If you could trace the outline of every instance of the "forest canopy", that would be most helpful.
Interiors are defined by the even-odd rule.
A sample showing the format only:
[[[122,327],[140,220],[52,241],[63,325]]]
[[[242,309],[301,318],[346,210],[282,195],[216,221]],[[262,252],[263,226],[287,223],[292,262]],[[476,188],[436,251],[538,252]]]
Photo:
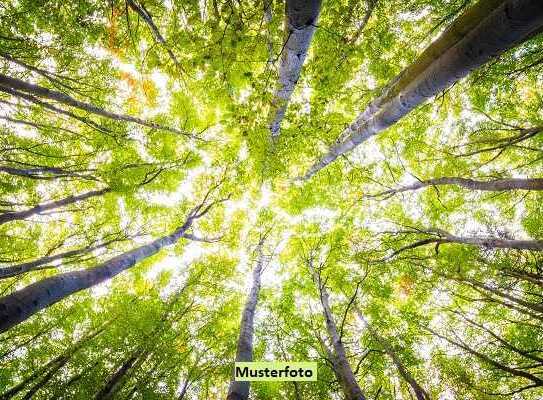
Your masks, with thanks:
[[[274,399],[417,400],[542,399],[543,393],[543,6],[542,0],[1,0],[0,5],[0,400],[17,399],[194,399],[261,400]],[[234,361],[317,362],[317,382],[244,382],[233,379]]]

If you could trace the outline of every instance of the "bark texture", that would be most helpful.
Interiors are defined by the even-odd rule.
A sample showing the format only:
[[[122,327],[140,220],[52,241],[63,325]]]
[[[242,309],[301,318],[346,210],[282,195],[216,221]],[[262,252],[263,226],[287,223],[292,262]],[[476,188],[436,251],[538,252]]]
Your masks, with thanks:
[[[321,281],[319,273],[315,269],[311,258],[308,263],[314,281],[317,286],[319,293],[327,330],[329,338],[332,344],[333,352],[331,356],[335,374],[338,379],[346,400],[366,400],[357,382],[352,369],[348,361],[345,349],[340,335],[337,328],[329,303],[329,296],[325,286]]]
[[[396,95],[427,68],[431,65],[432,62],[457,43],[494,10],[502,4],[505,0],[480,0],[454,20],[449,27],[420,54],[412,64],[411,64],[392,80],[381,90],[381,94],[369,104],[363,112],[358,117],[358,121],[367,121],[383,104]]]
[[[90,253],[95,250],[105,247],[118,240],[112,240],[94,245],[90,245],[85,247],[61,253],[55,255],[42,257],[33,261],[18,264],[0,268],[0,280],[5,279],[26,273],[27,272],[45,269],[54,268],[49,263],[62,259]]]
[[[400,75],[398,82],[406,80],[397,94],[391,97],[385,94],[383,101],[378,101],[379,107],[363,116],[359,116],[346,130],[341,136],[345,138],[329,149],[328,153],[310,168],[303,178],[308,179],[340,156],[350,151],[371,137],[381,132],[395,123],[424,101],[444,90],[474,70],[530,37],[535,32],[543,26],[543,3],[539,0],[505,0],[488,14],[483,14],[479,23],[473,22],[465,35],[450,47],[436,57],[422,63],[422,67],[414,66],[410,67],[413,73]]]
[[[169,235],[157,239],[152,242],[121,254],[106,261],[96,267],[59,274],[39,281],[9,295],[0,298],[0,333],[5,331],[20,323],[39,311],[61,300],[74,293],[91,287],[107,280],[132,267],[138,262],[155,254],[165,247],[176,243],[192,225],[193,221],[208,212],[212,206],[221,201],[217,201],[205,207],[202,212],[203,203],[191,211],[184,223]]]
[[[281,123],[284,117],[291,97],[299,78],[314,33],[316,28],[316,22],[320,12],[321,0],[286,0],[286,7],[285,30],[287,35],[285,43],[282,50],[281,61],[279,69],[279,78],[278,87],[275,93],[272,101],[270,131],[273,140],[279,136]]]
[[[135,117],[127,115],[115,113],[106,110],[89,103],[82,102],[64,93],[50,89],[1,74],[0,75],[0,90],[13,95],[13,90],[23,92],[35,96],[48,99],[66,105],[97,115],[114,120],[134,123],[151,128],[156,129],[169,131],[178,134],[186,135],[186,133],[177,129],[152,122]]]
[[[379,261],[386,261],[391,259],[405,251],[430,244],[434,244],[437,246],[447,243],[453,243],[495,249],[509,249],[535,251],[543,251],[543,240],[524,240],[506,239],[493,237],[473,236],[458,236],[437,228],[428,229],[410,232],[408,233],[415,233],[431,235],[433,236],[414,242],[402,247]]]
[[[261,283],[261,275],[264,264],[264,258],[263,249],[264,239],[261,239],[257,248],[258,258],[253,273],[252,285],[245,304],[240,325],[240,332],[237,343],[236,362],[249,362],[253,360],[253,347],[254,319]],[[250,387],[250,382],[244,382],[232,380],[229,386],[227,400],[248,400]]]
[[[502,179],[487,181],[480,181],[467,178],[455,177],[442,177],[420,181],[410,185],[384,191],[368,197],[374,197],[391,196],[399,193],[421,189],[430,186],[451,185],[455,185],[473,190],[488,191],[524,190],[534,190],[536,191],[543,190],[543,178],[522,179],[518,178]]]
[[[34,215],[40,214],[44,212],[49,211],[68,205],[77,203],[93,197],[98,197],[112,190],[108,188],[92,191],[81,194],[82,195],[71,196],[55,201],[50,202],[37,205],[29,209],[15,212],[7,212],[0,215],[0,225],[12,221],[23,220]]]

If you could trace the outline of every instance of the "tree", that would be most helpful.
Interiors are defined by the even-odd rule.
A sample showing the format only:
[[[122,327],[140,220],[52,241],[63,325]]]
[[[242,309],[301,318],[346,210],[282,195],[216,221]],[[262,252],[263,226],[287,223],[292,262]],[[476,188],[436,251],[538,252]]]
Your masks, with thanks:
[[[398,78],[399,83],[408,79],[409,84],[399,84],[401,90],[385,102],[379,99],[375,103],[381,106],[375,111],[360,115],[355,122],[348,127],[340,142],[330,148],[327,154],[310,168],[302,179],[307,179],[342,155],[353,149],[371,137],[381,132],[396,122],[429,98],[448,88],[471,71],[525,40],[542,27],[543,11],[536,1],[507,1],[492,9],[490,15],[480,12],[485,18],[478,21],[464,38],[443,51],[436,51],[438,55],[429,62],[426,55],[433,52],[430,50],[418,60],[425,65],[423,67],[413,66]],[[440,47],[449,40],[443,39],[438,41]],[[487,37],[500,38],[492,42],[486,39]],[[469,18],[463,17],[466,21],[471,21],[471,13]],[[472,14],[480,14],[478,10]],[[455,26],[454,31],[461,28]],[[395,85],[391,84],[392,92]],[[487,7],[485,1],[483,10]],[[375,106],[369,106],[372,111]]]
[[[357,382],[354,374],[347,358],[346,352],[342,340],[342,331],[339,330],[334,319],[330,306],[329,297],[327,290],[321,276],[322,272],[322,265],[317,269],[314,264],[315,255],[310,253],[307,263],[318,291],[329,339],[332,345],[332,350],[327,348],[333,367],[335,373],[342,388],[344,395],[347,400],[364,400],[365,398]]]
[[[314,0],[307,2],[296,0],[287,0],[285,7],[285,34],[286,38],[281,50],[281,60],[279,68],[279,77],[278,87],[274,94],[272,105],[270,128],[272,139],[276,140],[280,133],[280,129],[281,123],[284,117],[293,92],[300,77],[302,67],[306,58],[316,26],[321,6],[321,0]]]
[[[253,361],[253,348],[254,320],[261,284],[261,275],[266,262],[263,250],[266,235],[261,235],[256,251],[257,255],[257,259],[253,271],[252,283],[242,314],[239,331],[235,362],[248,362]],[[228,400],[247,400],[249,396],[250,382],[242,381],[237,381],[233,378],[229,385],[227,397]]]
[[[308,400],[346,398],[391,399],[541,399],[543,395],[543,291],[542,120],[543,37],[541,0],[454,0],[224,1],[92,0],[62,1],[4,0],[0,12],[0,397],[16,399],[201,399],[232,398]],[[317,362],[317,382],[235,382],[234,360]],[[342,158],[304,183],[291,181],[321,156]]]
[[[157,239],[150,243],[133,249],[111,259],[93,268],[64,273],[45,279],[7,296],[0,298],[0,307],[2,314],[2,322],[0,326],[0,331],[4,331],[21,322],[37,312],[57,302],[78,291],[86,289],[112,278],[125,270],[134,266],[138,262],[155,254],[164,247],[174,244],[180,239],[186,236],[186,232],[191,228],[194,221],[205,215],[216,205],[227,200],[221,199],[206,204],[208,193],[203,201],[189,212],[183,224],[170,234]]]

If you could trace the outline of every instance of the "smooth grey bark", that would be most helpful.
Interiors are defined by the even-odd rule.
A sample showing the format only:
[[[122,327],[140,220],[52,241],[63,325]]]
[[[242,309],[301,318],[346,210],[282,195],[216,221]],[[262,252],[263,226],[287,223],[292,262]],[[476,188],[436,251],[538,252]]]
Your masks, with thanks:
[[[457,177],[442,177],[419,181],[410,185],[388,190],[366,197],[374,197],[391,196],[403,192],[416,190],[430,186],[451,185],[455,185],[473,190],[488,191],[525,190],[534,190],[536,191],[543,190],[543,178],[539,178],[523,179],[519,178],[499,179],[488,181],[480,181],[467,178]]]
[[[0,280],[5,279],[26,273],[32,271],[54,268],[54,266],[46,265],[60,259],[73,257],[90,253],[95,250],[105,247],[112,243],[116,242],[118,240],[114,239],[94,245],[90,245],[85,247],[49,256],[42,257],[33,261],[18,264],[0,268]]]
[[[279,136],[281,123],[284,117],[291,97],[299,78],[315,29],[321,6],[321,0],[286,0],[285,21],[286,41],[283,47],[279,72],[278,86],[274,94],[270,115],[270,130],[272,139],[276,139]]]
[[[107,280],[132,267],[137,263],[155,254],[165,247],[176,243],[192,225],[195,220],[203,216],[216,204],[226,200],[222,198],[206,206],[202,203],[193,209],[188,215],[184,223],[171,234],[157,239],[148,244],[136,248],[121,254],[106,261],[95,267],[59,274],[39,281],[9,295],[0,298],[0,334],[27,319],[39,311],[50,306],[74,293],[91,287]]]
[[[240,325],[240,331],[237,344],[237,348],[235,362],[249,362],[253,360],[253,347],[254,319],[261,283],[261,275],[265,260],[263,250],[264,238],[261,238],[257,247],[257,261],[253,271],[252,286],[248,295],[243,312]],[[240,381],[235,381],[233,377],[230,383],[226,400],[249,400],[250,382]]]
[[[23,177],[40,180],[50,180],[62,178],[79,178],[87,180],[96,180],[98,179],[90,175],[86,175],[62,169],[61,168],[49,167],[22,168],[18,168],[6,166],[0,166],[0,172],[6,173],[11,175]]]
[[[396,95],[435,61],[440,56],[446,51],[456,44],[494,10],[502,4],[505,0],[479,0],[471,7],[464,12],[453,21],[436,40],[435,40],[405,69],[388,83],[385,87],[381,89],[381,94],[369,104],[363,112],[357,118],[358,122],[366,121],[386,102]]]
[[[480,247],[498,249],[510,249],[536,251],[543,251],[543,240],[525,240],[505,239],[493,237],[465,236],[460,236],[454,235],[441,229],[433,228],[429,229],[410,232],[409,233],[416,233],[432,235],[432,237],[422,239],[402,247],[379,261],[388,261],[404,251],[430,244],[440,245],[447,243],[463,244]]]
[[[97,115],[114,120],[134,123],[154,129],[163,130],[178,134],[192,136],[178,129],[162,125],[135,117],[122,114],[113,113],[89,103],[83,102],[61,92],[53,90],[37,85],[23,81],[19,79],[0,74],[0,90],[10,94],[14,94],[12,90],[24,92],[35,96],[44,98],[88,112]]]
[[[312,276],[314,282],[317,286],[325,320],[326,328],[334,351],[329,355],[334,366],[334,371],[342,389],[346,400],[366,400],[356,380],[355,376],[348,361],[345,349],[340,335],[337,328],[329,303],[329,296],[325,285],[322,283],[320,275],[315,269],[312,257],[310,257],[308,263]],[[325,349],[329,348],[325,344]]]
[[[364,317],[360,309],[356,305],[355,309],[358,316],[365,326],[370,334],[377,342],[391,359],[402,378],[407,382],[414,392],[418,400],[429,400],[431,399],[427,392],[420,386],[416,380],[405,367],[396,353],[388,341],[375,330]]]
[[[385,95],[386,101],[378,101],[379,107],[375,110],[359,116],[342,134],[343,140],[331,147],[327,153],[309,169],[302,179],[306,180],[344,154],[350,151],[373,136],[381,132],[395,123],[424,101],[444,90],[474,70],[525,40],[543,26],[543,3],[539,0],[505,0],[478,23],[473,23],[472,29],[453,45],[447,49],[421,68],[420,72],[404,75],[409,78],[407,83],[402,86],[400,91],[392,97]]]
[[[543,251],[543,241],[539,240],[524,240],[504,239],[492,237],[466,236],[457,236],[441,230],[438,230],[439,233],[446,242],[453,243],[457,243],[483,247],[493,248],[514,249],[520,250]]]
[[[19,220],[23,220],[31,216],[35,215],[71,204],[86,200],[90,198],[100,196],[111,191],[110,187],[104,189],[91,191],[75,196],[69,196],[65,198],[47,203],[39,204],[31,208],[25,210],[13,212],[8,212],[0,214],[0,225],[9,222]]]

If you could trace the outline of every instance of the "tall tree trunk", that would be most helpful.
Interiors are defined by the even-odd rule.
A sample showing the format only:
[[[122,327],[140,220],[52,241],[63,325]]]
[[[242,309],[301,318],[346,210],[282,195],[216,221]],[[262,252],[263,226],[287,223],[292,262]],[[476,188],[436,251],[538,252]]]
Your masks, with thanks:
[[[90,253],[95,250],[108,246],[110,244],[115,242],[117,240],[111,240],[91,246],[91,245],[77,249],[68,251],[51,256],[45,256],[33,261],[18,264],[6,267],[0,268],[0,280],[20,275],[28,272],[51,268],[53,267],[46,265],[52,262],[62,259]]]
[[[433,236],[409,244],[400,248],[379,261],[387,261],[395,257],[404,251],[431,244],[438,246],[442,244],[449,243],[463,244],[473,246],[496,249],[510,249],[536,251],[543,251],[543,240],[525,240],[505,239],[493,237],[467,236],[460,236],[454,235],[441,229],[433,228],[431,229],[421,230],[412,233],[423,233]]]
[[[426,391],[420,386],[416,380],[405,367],[396,353],[388,341],[383,337],[369,324],[358,307],[354,308],[358,316],[365,326],[370,334],[377,342],[391,359],[403,379],[407,382],[414,392],[418,400],[430,400],[430,397]]]
[[[264,255],[263,251],[264,237],[258,242],[257,253],[257,261],[253,271],[252,286],[248,295],[243,312],[240,325],[240,331],[237,344],[237,349],[235,362],[249,362],[253,360],[253,347],[254,319],[261,283],[261,275],[264,264]],[[250,387],[250,382],[235,381],[233,377],[230,383],[226,400],[248,400]]]
[[[128,115],[113,113],[92,104],[83,102],[61,92],[53,90],[34,84],[23,81],[19,79],[0,74],[0,90],[10,94],[14,94],[10,89],[27,93],[39,97],[44,98],[85,111],[92,114],[118,121],[130,122],[154,129],[169,131],[177,134],[188,135],[187,133],[175,128],[169,127]]]
[[[204,208],[203,202],[190,212],[184,223],[171,234],[157,239],[152,242],[116,256],[95,267],[56,275],[32,284],[9,295],[0,298],[0,333],[1,333],[20,323],[39,311],[77,292],[91,287],[112,278],[118,274],[132,267],[137,263],[155,254],[165,247],[173,244],[183,237],[187,230],[191,227],[194,220],[203,216],[216,204],[225,200],[220,200],[212,203]]]
[[[316,22],[320,12],[321,0],[286,0],[286,13],[285,24],[286,42],[282,48],[281,63],[279,69],[279,82],[272,101],[270,130],[272,139],[276,139],[280,133],[280,126],[286,112],[291,97],[300,75],[316,26]]]
[[[9,222],[19,220],[23,220],[31,216],[38,214],[68,205],[77,203],[91,198],[100,196],[111,191],[110,187],[104,189],[91,191],[75,196],[69,196],[65,198],[47,203],[39,204],[29,209],[15,212],[7,212],[0,215],[0,225]]]
[[[456,44],[473,29],[485,18],[504,2],[504,0],[479,0],[471,7],[466,10],[452,22],[450,26],[435,40],[405,69],[382,89],[380,95],[372,101],[358,117],[357,122],[367,121],[382,105],[395,96],[401,91],[427,68],[440,56]]]
[[[539,240],[523,240],[505,239],[490,237],[480,237],[476,236],[466,237],[453,235],[446,232],[440,231],[443,235],[445,242],[464,244],[482,247],[524,250],[539,251],[543,251],[543,241]]]
[[[525,40],[543,26],[543,3],[539,0],[506,0],[494,9],[492,1],[485,13],[473,13],[480,16],[468,25],[467,33],[450,47],[446,44],[442,45],[446,50],[434,57],[422,58],[420,68],[416,63],[407,69],[408,73],[401,74],[397,81],[406,83],[400,84],[400,90],[391,97],[385,95],[384,100],[376,102],[379,106],[375,111],[371,110],[365,115],[359,116],[343,135],[344,139],[330,148],[328,152],[308,170],[303,179],[307,179],[342,155],[350,151],[363,142],[391,126],[421,103],[449,87],[475,69]]]
[[[430,186],[455,185],[473,190],[490,191],[523,190],[531,190],[538,191],[543,190],[543,178],[521,179],[522,178],[499,179],[488,181],[479,181],[467,178],[455,177],[441,177],[421,181],[405,186],[394,189],[387,190],[367,197],[376,197],[389,196],[408,191],[413,191]]]
[[[335,372],[343,391],[346,400],[366,400],[357,382],[351,367],[348,361],[345,349],[340,335],[337,328],[329,303],[329,297],[325,286],[321,280],[320,274],[315,270],[312,258],[309,258],[308,263],[314,281],[318,288],[321,304],[323,308],[323,313],[329,338],[332,344],[333,354],[332,358]]]
[[[50,180],[62,178],[80,178],[80,179],[97,181],[98,179],[92,176],[66,170],[60,168],[50,167],[24,168],[18,168],[6,166],[0,166],[0,172],[1,172],[16,176],[39,180]]]

